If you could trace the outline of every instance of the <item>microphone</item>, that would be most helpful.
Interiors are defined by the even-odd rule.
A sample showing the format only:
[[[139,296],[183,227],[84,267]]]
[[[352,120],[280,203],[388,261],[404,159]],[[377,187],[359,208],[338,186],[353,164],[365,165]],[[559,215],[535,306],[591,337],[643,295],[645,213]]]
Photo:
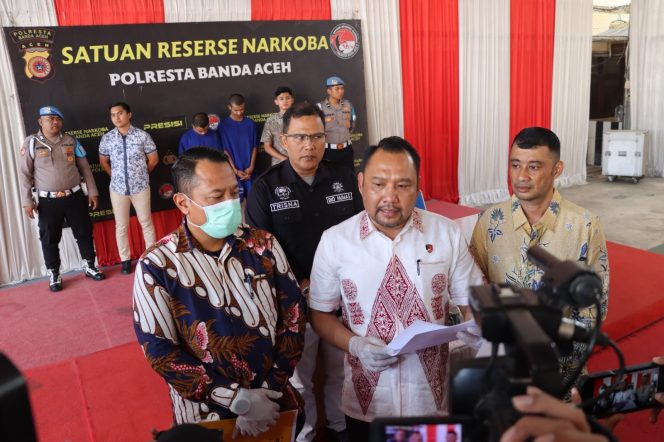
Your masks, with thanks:
[[[528,249],[527,254],[530,260],[545,270],[542,280],[544,289],[559,297],[568,304],[584,307],[592,305],[602,292],[602,281],[595,273],[577,262],[569,260],[564,261],[560,260],[540,246],[533,246]]]

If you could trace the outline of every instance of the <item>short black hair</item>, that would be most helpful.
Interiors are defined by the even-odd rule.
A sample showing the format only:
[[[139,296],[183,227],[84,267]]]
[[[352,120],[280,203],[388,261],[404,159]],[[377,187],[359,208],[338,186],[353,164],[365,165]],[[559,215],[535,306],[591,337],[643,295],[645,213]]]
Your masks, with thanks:
[[[108,107],[109,112],[113,107],[121,106],[127,113],[131,113],[131,110],[130,105],[124,102],[116,102],[112,104]]]
[[[514,138],[511,146],[517,145],[520,149],[530,149],[537,146],[547,146],[556,159],[560,159],[560,141],[557,135],[552,131],[546,128],[534,126],[522,129]]]
[[[293,96],[293,92],[290,87],[284,86],[279,86],[275,91],[275,98],[279,96],[279,95],[283,93],[287,93],[291,95],[291,97]]]
[[[234,105],[238,106],[244,104],[245,100],[244,96],[238,93],[235,93],[229,96],[229,105]]]
[[[185,151],[174,164],[171,169],[172,178],[177,191],[189,195],[191,189],[194,184],[196,166],[199,161],[206,160],[217,163],[226,163],[230,165],[228,155],[224,152],[207,147],[195,147]]]
[[[306,116],[318,116],[325,127],[325,118],[324,114],[320,108],[315,105],[305,101],[306,102],[297,103],[292,106],[284,113],[283,118],[283,133],[287,134],[290,123],[293,118],[300,118]]]
[[[417,176],[419,181],[420,169],[420,157],[416,150],[409,142],[402,138],[397,136],[392,136],[390,137],[384,138],[376,145],[372,145],[365,149],[362,161],[360,167],[360,172],[364,171],[372,156],[379,150],[383,150],[390,153],[400,153],[404,152],[411,157],[415,166]]]
[[[192,126],[201,128],[209,126],[209,118],[206,112],[197,112],[192,118]]]

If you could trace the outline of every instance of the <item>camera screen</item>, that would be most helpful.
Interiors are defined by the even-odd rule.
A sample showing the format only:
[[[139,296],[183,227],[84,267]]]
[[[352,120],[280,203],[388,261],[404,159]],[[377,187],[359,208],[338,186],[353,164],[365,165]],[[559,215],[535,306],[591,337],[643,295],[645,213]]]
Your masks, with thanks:
[[[385,441],[390,442],[454,442],[463,440],[462,429],[462,424],[444,423],[446,424],[398,425],[385,425]]]
[[[609,376],[595,380],[593,388],[593,396],[597,396],[607,389],[614,381],[618,380],[618,384],[616,388],[608,397],[600,399],[595,405],[593,410],[593,414],[600,416],[609,414],[626,412],[647,407],[654,403],[654,395],[658,391],[659,375],[659,367],[654,367],[623,374],[621,380],[614,376]]]

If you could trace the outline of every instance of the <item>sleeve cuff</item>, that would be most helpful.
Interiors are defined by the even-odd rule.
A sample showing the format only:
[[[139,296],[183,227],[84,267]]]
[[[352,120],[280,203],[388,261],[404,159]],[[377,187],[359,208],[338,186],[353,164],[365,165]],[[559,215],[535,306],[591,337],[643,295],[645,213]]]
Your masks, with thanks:
[[[230,385],[230,388],[224,387],[217,387],[213,389],[210,393],[210,399],[214,402],[224,407],[229,408],[238,391],[239,384],[233,383],[235,384]]]
[[[325,312],[335,312],[339,309],[340,303],[338,298],[332,301],[327,301],[319,299],[312,298],[310,294],[309,301],[309,307],[314,310]]]

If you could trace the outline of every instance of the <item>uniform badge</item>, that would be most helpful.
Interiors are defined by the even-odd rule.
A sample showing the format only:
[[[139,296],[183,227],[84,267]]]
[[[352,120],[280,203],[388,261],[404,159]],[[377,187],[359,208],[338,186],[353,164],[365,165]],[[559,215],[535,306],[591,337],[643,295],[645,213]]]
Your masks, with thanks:
[[[46,28],[25,28],[27,29],[15,30],[10,33],[12,39],[21,53],[25,63],[24,72],[27,77],[35,81],[44,82],[50,79],[54,76],[55,69],[51,59],[51,54],[54,38],[54,30]]]
[[[26,150],[23,146],[20,151],[21,156],[25,156],[26,152]]]
[[[274,192],[276,196],[282,200],[286,200],[290,198],[291,190],[289,187],[285,186],[278,186],[280,187],[276,187]]]
[[[342,183],[337,181],[332,184],[332,188],[334,192],[339,193],[343,192],[344,190],[343,184]]]
[[[431,244],[427,244],[426,243],[425,248],[428,253],[432,253],[433,251],[433,245]]]

